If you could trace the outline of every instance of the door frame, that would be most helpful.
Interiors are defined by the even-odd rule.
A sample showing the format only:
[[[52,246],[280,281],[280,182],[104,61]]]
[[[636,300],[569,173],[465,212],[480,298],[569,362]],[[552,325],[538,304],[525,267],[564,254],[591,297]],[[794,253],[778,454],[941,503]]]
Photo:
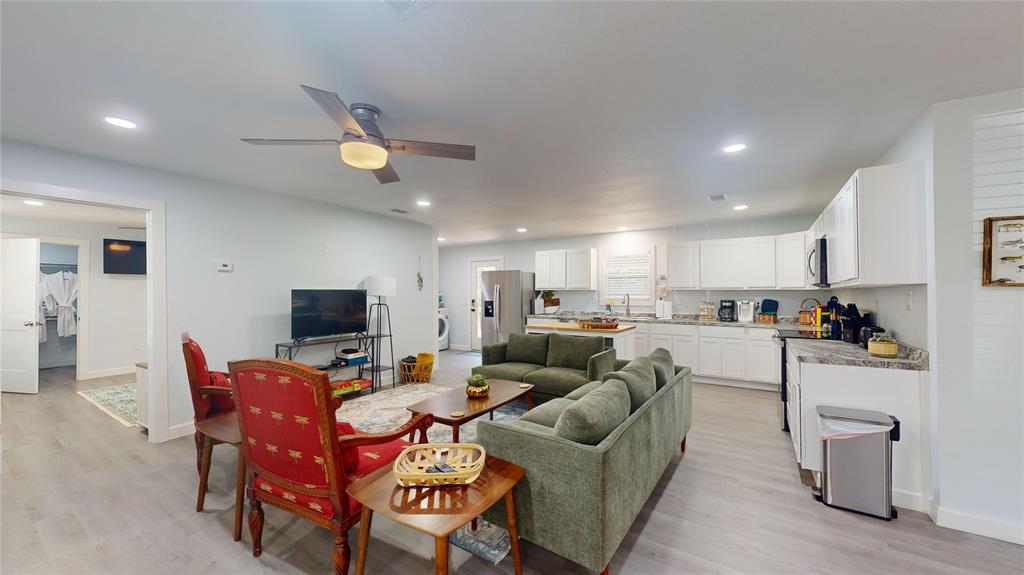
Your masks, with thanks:
[[[476,295],[473,290],[475,278],[473,276],[473,264],[486,261],[501,261],[499,269],[504,270],[505,264],[505,260],[504,256],[491,256],[487,257],[479,256],[469,257],[467,269],[468,291],[470,295],[470,311],[468,315],[468,320],[469,328],[468,332],[469,338],[467,343],[467,347],[470,351],[474,351],[473,345],[473,338],[474,320],[477,313],[473,309],[479,308],[481,304],[479,301],[475,307],[472,302]]]
[[[5,238],[37,238],[42,243],[77,246],[78,292],[78,310],[87,310],[90,299],[89,285],[91,280],[90,241],[86,239],[55,236],[47,236],[35,234],[9,233],[4,232],[0,237]],[[90,370],[88,361],[90,313],[80,314],[77,323],[76,354],[76,380],[84,380],[120,374],[119,370],[115,373],[100,372],[95,374]]]
[[[147,292],[147,359],[149,367],[148,374],[148,439],[150,443],[158,443],[191,433],[191,423],[184,426],[176,425],[173,433],[169,425],[168,380],[168,351],[167,308],[166,207],[164,202],[148,198],[54,185],[2,177],[0,181],[0,190],[12,195],[144,210],[146,214]]]

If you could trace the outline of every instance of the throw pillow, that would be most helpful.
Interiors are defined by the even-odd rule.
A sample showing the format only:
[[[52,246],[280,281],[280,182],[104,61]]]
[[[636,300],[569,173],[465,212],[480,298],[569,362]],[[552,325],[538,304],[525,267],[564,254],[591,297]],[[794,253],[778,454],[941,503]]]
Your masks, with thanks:
[[[649,356],[652,362],[655,371],[656,381],[656,388],[660,389],[670,381],[675,375],[674,363],[670,352],[663,348],[659,348],[653,351]]]
[[[523,334],[513,333],[509,335],[505,356],[505,362],[527,363],[544,366],[548,355],[549,334]]]
[[[625,382],[630,398],[630,413],[635,411],[656,393],[655,374],[653,363],[649,357],[637,357],[617,372],[612,372],[604,375],[603,380],[619,380]]]
[[[604,351],[604,337],[578,336],[559,334],[550,334],[546,363],[546,367],[559,367],[586,371],[590,357]]]
[[[574,442],[590,445],[597,445],[629,417],[629,393],[622,381],[612,380],[604,383],[569,406],[562,412],[555,424],[554,430],[556,435]]]

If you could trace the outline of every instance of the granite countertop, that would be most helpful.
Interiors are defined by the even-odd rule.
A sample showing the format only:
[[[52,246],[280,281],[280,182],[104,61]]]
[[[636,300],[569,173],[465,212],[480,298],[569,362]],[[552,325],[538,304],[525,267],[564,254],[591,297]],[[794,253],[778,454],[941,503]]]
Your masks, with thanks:
[[[927,351],[900,342],[897,358],[886,358],[871,356],[867,350],[857,345],[835,340],[797,339],[786,339],[786,349],[792,352],[799,362],[834,365],[842,365],[920,371],[929,371],[929,359]]]
[[[618,315],[614,316],[622,323],[663,324],[713,326],[742,327],[773,329],[801,329],[821,331],[823,329],[815,326],[800,325],[797,317],[779,317],[777,323],[737,322],[726,322],[714,320],[700,320],[696,314],[674,314],[672,319],[658,319],[652,314],[635,314],[630,316]],[[603,313],[596,312],[592,313],[581,312],[572,314],[565,311],[553,314],[531,314],[526,317],[563,321],[574,321],[591,317],[603,316]]]

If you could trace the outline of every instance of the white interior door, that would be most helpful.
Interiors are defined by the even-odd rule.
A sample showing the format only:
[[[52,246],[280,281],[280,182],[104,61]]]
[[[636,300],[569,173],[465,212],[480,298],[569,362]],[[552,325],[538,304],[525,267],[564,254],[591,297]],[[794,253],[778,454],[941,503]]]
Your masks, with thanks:
[[[483,297],[481,293],[481,276],[484,271],[493,271],[503,269],[503,258],[493,258],[489,259],[470,259],[470,347],[473,351],[482,349],[481,338],[482,340],[481,319]]]
[[[38,393],[39,313],[39,255],[40,243],[37,238],[23,239],[3,239],[0,254],[0,363],[0,388],[3,392]]]

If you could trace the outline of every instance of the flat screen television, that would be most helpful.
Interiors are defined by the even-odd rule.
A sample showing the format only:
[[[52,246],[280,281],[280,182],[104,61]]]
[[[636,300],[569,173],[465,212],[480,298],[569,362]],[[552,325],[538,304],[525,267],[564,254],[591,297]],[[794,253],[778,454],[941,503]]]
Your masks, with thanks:
[[[367,318],[367,298],[365,290],[351,289],[292,289],[291,335],[293,339],[309,338],[354,333],[365,331]]]
[[[146,246],[145,241],[109,239],[104,239],[103,254],[103,274],[127,274],[142,275],[146,274]]]

